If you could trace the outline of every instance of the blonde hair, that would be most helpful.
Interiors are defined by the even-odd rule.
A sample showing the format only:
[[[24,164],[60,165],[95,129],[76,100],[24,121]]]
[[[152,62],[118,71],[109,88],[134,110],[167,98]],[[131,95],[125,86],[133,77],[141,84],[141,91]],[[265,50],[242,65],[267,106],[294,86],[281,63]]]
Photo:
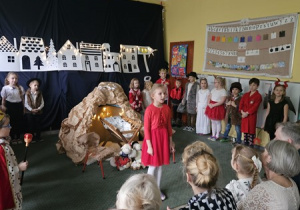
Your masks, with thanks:
[[[152,81],[145,81],[144,84],[144,88],[149,91],[150,91],[153,85]]]
[[[167,73],[167,69],[161,68],[159,71],[160,74],[162,72]]]
[[[138,82],[140,81],[136,78],[132,78],[130,84],[129,88],[132,89],[134,89],[134,81],[138,81]],[[139,84],[139,86],[138,89],[140,86]]]
[[[215,80],[217,80],[222,88],[225,88],[226,84],[226,82],[225,78],[223,78],[218,76],[218,77],[215,78]]]
[[[157,185],[156,181],[152,175],[146,174],[136,174],[127,179],[126,181],[122,186],[119,191],[117,195],[117,199],[116,204],[117,209],[136,210],[159,210],[162,203],[160,196],[160,191]]]
[[[188,159],[183,160],[183,163],[186,174],[187,173],[191,176],[191,180],[194,185],[200,188],[204,188],[210,190],[215,186],[219,175],[219,167],[216,158],[210,153],[204,150],[200,150],[192,154],[191,150],[187,149],[184,153],[189,151],[191,152],[189,155],[185,154],[182,156]]]
[[[206,144],[203,142],[198,140],[187,146],[186,146],[182,155],[182,161],[184,165],[185,165],[188,159],[189,158],[194,154],[197,152],[204,151],[209,152],[207,153],[213,154],[213,152],[211,148]]]
[[[4,85],[9,85],[10,84],[8,80],[8,79],[11,75],[15,75],[19,81],[19,79],[18,74],[14,72],[9,72],[6,77],[4,83],[6,84]],[[21,87],[20,86],[17,80],[16,85],[18,89],[20,98],[23,100]]]
[[[273,89],[271,97],[272,100],[275,100],[276,97],[274,92],[277,87],[282,87],[283,89],[283,94],[280,100],[280,102],[283,101],[286,95],[286,87],[283,85],[276,85]]]
[[[259,172],[251,157],[255,156],[258,160],[259,157],[257,152],[250,148],[242,145],[238,145],[232,149],[233,158],[233,162],[236,162],[239,166],[239,173],[244,174],[242,175],[252,176],[253,178],[253,180],[250,187],[251,189],[258,184],[259,174]]]
[[[166,90],[166,87],[162,84],[155,83],[155,85],[154,83],[150,91],[150,96],[152,97],[155,91],[158,89]]]

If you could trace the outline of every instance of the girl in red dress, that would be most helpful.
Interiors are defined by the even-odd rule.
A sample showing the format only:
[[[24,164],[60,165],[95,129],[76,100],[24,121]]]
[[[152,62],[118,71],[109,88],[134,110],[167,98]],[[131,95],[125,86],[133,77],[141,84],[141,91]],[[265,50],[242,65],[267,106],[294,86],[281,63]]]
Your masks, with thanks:
[[[170,161],[170,151],[174,151],[175,146],[172,140],[171,113],[170,109],[164,102],[166,94],[166,89],[164,85],[160,84],[154,84],[151,90],[150,94],[154,102],[146,108],[144,119],[144,132],[145,136],[142,148],[142,156],[141,158],[142,162],[145,166],[149,166],[147,173],[153,175],[156,179],[159,188],[162,174],[162,165],[168,165]],[[165,201],[166,196],[161,192],[161,199]]]
[[[139,80],[137,78],[133,78],[130,83],[129,89],[130,87],[129,96],[129,101],[131,106],[135,111],[140,113],[142,110],[142,101],[143,103],[142,92],[140,91],[140,87]]]
[[[224,90],[225,83],[225,79],[221,77],[216,77],[214,81],[214,89],[212,89],[210,95],[208,99],[209,102],[206,108],[205,113],[211,121],[212,125],[212,136],[207,139],[214,141],[215,141],[219,139],[219,137],[221,129],[221,122],[225,117],[225,108],[224,104],[226,99],[227,93],[225,89]]]

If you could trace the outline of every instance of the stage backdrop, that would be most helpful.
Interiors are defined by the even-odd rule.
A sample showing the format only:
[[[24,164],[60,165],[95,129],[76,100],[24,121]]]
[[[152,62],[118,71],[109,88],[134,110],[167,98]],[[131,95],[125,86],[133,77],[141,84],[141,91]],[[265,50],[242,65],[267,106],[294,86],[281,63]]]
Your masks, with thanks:
[[[10,43],[14,43],[14,38],[16,38],[18,47],[22,36],[29,37],[39,37],[43,39],[45,46],[50,46],[51,38],[57,51],[63,47],[67,40],[74,44],[78,42],[102,44],[109,43],[111,52],[120,52],[120,45],[146,46],[150,46],[155,49],[154,56],[147,57],[147,64],[149,68],[149,74],[146,70],[145,61],[142,56],[138,61],[139,72],[127,74],[120,72],[106,73],[102,72],[70,71],[72,69],[66,69],[63,71],[42,72],[38,70],[23,72],[18,72],[19,76],[19,83],[26,89],[26,81],[33,77],[39,77],[42,81],[41,89],[44,95],[45,105],[43,116],[42,125],[44,129],[58,129],[62,120],[67,117],[70,110],[76,105],[102,81],[110,81],[119,83],[127,94],[130,81],[133,77],[137,77],[143,89],[144,76],[150,75],[154,82],[158,77],[158,70],[161,68],[167,68],[168,64],[164,59],[162,16],[162,6],[158,5],[126,0],[42,0],[33,0],[29,1],[17,0],[12,1],[0,0],[0,37],[5,36]],[[0,90],[3,86],[7,72],[0,72]]]
[[[231,22],[207,25],[206,32],[206,41],[204,71],[235,74],[262,75],[270,77],[291,77],[291,73],[293,61],[294,48],[298,22],[298,14],[290,14],[284,15],[253,19],[244,19],[240,21]]]

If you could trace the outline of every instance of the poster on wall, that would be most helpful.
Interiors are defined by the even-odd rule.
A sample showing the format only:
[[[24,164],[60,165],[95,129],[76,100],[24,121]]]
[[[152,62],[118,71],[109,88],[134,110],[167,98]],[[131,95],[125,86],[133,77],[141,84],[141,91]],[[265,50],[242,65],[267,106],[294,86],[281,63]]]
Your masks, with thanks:
[[[244,19],[240,21],[214,24],[207,25],[206,30],[206,37],[204,65],[204,71],[211,72],[234,74],[257,75],[272,77],[281,77],[290,78],[292,71],[294,52],[294,48],[298,22],[298,13],[253,19]]]
[[[172,47],[171,64],[171,76],[174,77],[181,78],[185,78],[186,76],[187,59],[187,55],[188,45],[186,44],[182,44],[184,45],[175,45]]]

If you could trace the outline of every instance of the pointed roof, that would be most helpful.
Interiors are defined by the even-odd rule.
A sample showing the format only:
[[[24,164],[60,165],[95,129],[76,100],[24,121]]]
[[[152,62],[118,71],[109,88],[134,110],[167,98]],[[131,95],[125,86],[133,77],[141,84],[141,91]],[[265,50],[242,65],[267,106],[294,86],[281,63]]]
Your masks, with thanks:
[[[28,37],[22,36],[21,39],[20,48],[20,52],[39,53],[44,53],[45,51],[43,39],[38,37]]]
[[[5,36],[2,36],[0,39],[0,52],[18,52],[18,50],[7,40]]]

